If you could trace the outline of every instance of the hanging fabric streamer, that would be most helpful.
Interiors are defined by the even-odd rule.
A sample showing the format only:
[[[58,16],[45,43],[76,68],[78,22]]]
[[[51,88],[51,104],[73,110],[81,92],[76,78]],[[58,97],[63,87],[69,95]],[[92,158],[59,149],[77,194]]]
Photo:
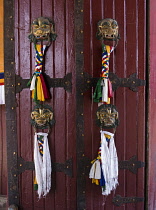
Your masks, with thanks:
[[[46,84],[45,80],[43,76],[42,70],[43,68],[44,54],[47,46],[45,45],[39,44],[35,44],[36,56],[35,67],[35,71],[32,77],[29,81],[27,85],[30,86],[30,90],[32,91],[32,98],[33,98],[35,102],[40,101],[45,101],[45,99],[50,99],[50,94]]]
[[[107,45],[102,44],[102,69],[101,73],[100,78],[97,83],[93,97],[95,103],[96,102],[101,102],[106,104],[110,104],[110,98],[113,97],[112,86],[112,85],[108,77],[109,75],[109,64],[110,54],[114,49],[114,47]]]
[[[32,92],[32,97],[36,104],[33,111],[31,113],[31,124],[34,128],[34,158],[35,170],[34,189],[37,190],[39,198],[47,195],[51,188],[51,174],[52,170],[51,165],[51,159],[49,150],[48,139],[48,134],[52,126],[55,122],[54,118],[54,114],[50,106],[43,103],[46,99],[50,99],[50,92],[47,87],[46,81],[44,77],[43,69],[44,61],[44,57],[46,49],[50,46],[52,41],[56,41],[55,40],[57,36],[54,29],[54,22],[48,18],[44,17],[39,17],[34,19],[31,25],[31,31],[28,37],[30,41],[34,44],[35,50],[35,70],[32,77],[27,84]],[[47,133],[41,132],[37,133],[37,129],[47,129]]]
[[[110,55],[116,47],[118,43],[120,36],[118,32],[118,25],[116,20],[110,18],[106,18],[98,22],[98,30],[96,35],[98,39],[103,41],[105,40],[114,41],[117,43],[113,46],[105,45],[103,42],[102,47],[102,70],[100,76],[100,78],[97,83],[93,97],[94,102],[98,102],[98,109],[96,113],[97,118],[96,121],[97,125],[100,127],[101,131],[100,130],[101,136],[101,142],[97,158],[92,161],[92,166],[90,170],[89,177],[93,180],[91,182],[101,186],[102,190],[102,195],[108,195],[114,190],[115,190],[118,184],[118,159],[115,145],[114,140],[114,134],[110,132],[104,131],[102,129],[114,128],[115,130],[119,123],[118,113],[115,106],[110,104],[110,98],[113,97],[112,85],[109,79],[109,65]]]
[[[37,190],[39,198],[41,198],[41,196],[46,196],[49,191],[50,191],[51,187],[51,174],[52,170],[51,165],[51,160],[49,148],[47,136],[49,135],[46,133],[38,132],[40,133],[35,133],[34,138],[34,159],[36,180]]]
[[[34,189],[38,191],[39,198],[43,197],[41,196],[46,196],[49,191],[50,191],[51,185],[51,174],[52,170],[51,165],[51,160],[48,143],[48,135],[52,126],[55,122],[54,118],[54,114],[50,106],[45,104],[39,104],[34,107],[34,109],[31,113],[31,123],[34,128],[35,133],[34,138],[34,154],[35,174],[34,185]],[[47,129],[48,133],[40,132],[38,134],[37,129]]]
[[[5,98],[4,85],[4,72],[0,72],[0,104],[5,104]]]
[[[44,17],[41,17],[34,19],[31,25],[31,32],[28,37],[30,41],[34,43],[34,45],[36,52],[35,71],[31,79],[29,80],[28,85],[29,87],[30,85],[30,89],[32,92],[32,97],[36,103],[40,101],[45,101],[45,99],[50,99],[50,93],[47,87],[45,80],[43,76],[43,68],[44,54],[47,47],[50,46],[51,42],[56,40],[57,35],[54,29],[54,22],[48,18]]]
[[[97,158],[96,159],[92,161],[92,166],[90,170],[89,177],[90,178],[92,179],[92,183],[94,183],[101,186],[102,188],[102,195],[108,195],[112,192],[111,191],[115,190],[118,184],[118,159],[115,145],[114,140],[114,134],[111,133],[106,131],[100,131],[101,133],[101,144],[99,149]]]

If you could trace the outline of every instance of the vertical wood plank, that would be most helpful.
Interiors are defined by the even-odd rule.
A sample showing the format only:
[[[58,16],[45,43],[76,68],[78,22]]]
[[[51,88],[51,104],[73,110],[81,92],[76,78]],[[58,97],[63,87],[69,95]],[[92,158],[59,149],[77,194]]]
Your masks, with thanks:
[[[117,21],[119,25],[119,32],[121,39],[120,39],[117,47],[116,48],[114,53],[116,58],[116,62],[115,66],[116,66],[115,72],[118,76],[122,78],[126,77],[126,68],[125,70],[126,62],[126,52],[125,54],[126,46],[126,30],[125,32],[126,26],[126,14],[125,1],[120,2],[119,0],[115,1],[115,18]],[[126,160],[126,122],[127,124],[126,117],[126,88],[118,88],[118,89],[115,93],[115,106],[116,106],[119,113],[119,117],[120,123],[116,130],[115,141],[116,146],[117,150],[118,159],[121,160]],[[125,194],[126,188],[126,171],[124,170],[119,170],[119,185],[115,193],[116,194],[122,195],[124,197],[127,195]],[[126,206],[122,206],[123,209],[126,209]]]
[[[49,144],[50,152],[52,163],[52,172],[51,189],[50,191],[44,200],[45,200],[45,203],[44,208],[48,210],[56,208],[55,207],[55,180],[53,170],[53,163],[55,160],[55,148],[53,145],[55,144],[54,130],[55,124],[48,136],[48,140]],[[54,52],[55,41],[51,43],[51,44],[48,48],[45,55],[45,70],[44,70],[46,74],[53,78],[55,74],[53,66],[54,66],[54,63],[53,63],[55,55]],[[54,15],[54,2],[49,0],[45,0],[47,1],[41,1],[42,8],[41,13],[43,17],[47,17],[50,18],[55,24]],[[53,96],[53,90],[52,87],[50,91],[51,93],[52,99],[45,103],[50,105],[54,111],[54,118],[55,116],[55,112],[53,104],[54,104]],[[57,34],[57,31],[56,32]]]
[[[7,154],[7,164],[8,180],[7,184],[8,192],[8,205],[15,204],[15,205],[19,205],[19,190],[18,186],[17,167],[17,160],[18,156],[17,151],[17,134],[16,129],[17,131],[16,120],[16,112],[15,107],[16,109],[15,90],[15,75],[14,66],[15,60],[14,45],[14,32],[13,28],[14,22],[14,1],[4,1],[4,14],[5,12],[4,21],[4,25],[7,27],[4,27],[4,62],[5,80],[5,84],[6,114],[6,126]],[[11,103],[7,103],[10,102],[11,100]]]
[[[137,32],[136,30],[138,21],[137,18],[137,0],[136,0],[132,2],[126,0],[126,37],[127,43],[126,54],[127,56],[126,61],[127,59],[126,66],[126,78],[134,72],[131,71],[138,72],[137,66],[138,58],[138,53],[137,55],[138,47],[138,42],[137,44],[138,37]],[[126,140],[126,154],[125,158],[128,160],[137,153],[137,123],[138,125],[137,117],[137,94],[134,92],[128,89],[126,89]],[[127,170],[126,173],[126,197],[130,197],[132,195],[136,195],[136,175]],[[134,209],[135,205],[130,203],[125,209],[130,208]],[[129,180],[133,180],[133,185],[128,181]]]
[[[65,37],[66,45],[66,53],[65,51],[66,59],[66,74],[72,72],[72,93],[67,93],[66,91],[66,140],[67,138],[66,145],[66,160],[72,158],[73,162],[73,177],[66,176],[66,180],[67,192],[66,196],[67,204],[67,209],[72,210],[72,209],[76,209],[76,146],[75,148],[76,142],[76,137],[75,139],[76,133],[75,124],[76,120],[75,111],[76,106],[75,101],[76,84],[75,77],[75,63],[74,38],[74,9],[74,0],[70,0],[72,1],[66,1],[66,26],[65,24],[66,30],[66,39]]]
[[[15,44],[16,47],[18,47],[15,52],[17,53],[16,60],[16,72],[19,73],[22,78],[30,78],[30,70],[31,66],[30,61],[31,56],[30,55],[30,44],[28,39],[28,35],[30,31],[30,1],[28,0],[23,2],[19,1],[15,1],[16,7],[19,11],[14,13],[17,21],[18,19],[18,25],[16,22],[16,30],[18,29],[18,31],[16,31],[16,40],[17,45]],[[18,94],[18,107],[17,111],[18,115],[18,129],[19,137],[18,135],[19,143],[19,155],[23,158],[28,161],[32,161],[33,149],[33,145],[31,133],[31,127],[29,123],[30,121],[30,114],[31,108],[30,103],[31,105],[30,93],[29,89],[27,89],[22,91],[22,92]],[[20,175],[20,196],[22,205],[24,209],[32,208],[33,202],[32,190],[33,185],[33,181],[32,172],[30,171],[25,171],[24,173]]]
[[[42,1],[40,0],[41,1],[34,0],[36,1],[31,1],[30,7],[31,15],[30,13],[31,20],[30,24],[31,24],[33,20],[37,18],[42,16]],[[45,200],[44,198],[38,199],[38,197],[37,192],[33,190],[33,196],[34,194],[33,201],[33,206],[34,204],[33,208],[36,210],[40,209],[42,209],[40,208],[45,209]],[[30,47],[31,51],[31,67],[30,71],[32,75],[35,69],[35,51],[33,43],[32,42]],[[35,103],[32,103],[32,108],[34,107]],[[34,133],[33,131],[32,139],[33,141],[33,137]]]
[[[55,126],[55,162],[57,162],[64,163],[66,159],[66,137],[65,133],[66,123],[65,118],[66,120],[66,112],[65,114],[66,107],[65,98],[65,94],[64,90],[61,89],[63,88],[58,88],[54,90],[54,107],[56,123]],[[66,19],[65,12],[65,1],[59,1],[61,0],[57,1],[54,1],[54,17],[57,27],[57,33],[58,35],[57,40],[55,43],[55,56],[54,60],[55,64],[55,76],[56,78],[60,78],[64,76],[65,74],[65,51],[66,43],[61,41],[65,39],[65,23]],[[66,189],[65,185],[66,181],[66,177],[64,173],[56,172],[56,181],[55,202],[55,209],[58,210],[64,208],[66,208],[67,203],[66,202]]]
[[[154,140],[155,138],[156,133],[155,126],[155,121],[156,100],[155,102],[156,94],[155,90],[156,78],[155,65],[156,57],[155,50],[156,38],[155,40],[156,32],[156,28],[154,23],[156,19],[156,12],[155,14],[156,2],[152,0],[150,1],[149,2],[149,10],[150,8],[149,19],[150,24],[149,27],[149,34],[148,39],[150,40],[149,45],[149,49],[150,57],[148,57],[148,59],[150,58],[149,63],[149,67],[148,67],[150,71],[149,78],[149,84],[148,103],[148,152],[148,165],[149,163],[148,170],[148,184],[147,188],[148,196],[148,204],[147,208],[150,209],[154,209],[156,208],[155,199],[155,195],[156,189],[155,191],[156,176],[156,170],[155,166],[156,156],[155,150],[156,152],[156,145]]]
[[[138,0],[138,51],[138,77],[147,81],[146,78],[146,73],[147,59],[146,61],[147,55],[146,57],[147,49],[147,44],[146,40],[147,36],[147,27],[146,29],[147,23],[147,18],[146,14],[147,10],[147,1],[145,0],[144,1]],[[141,87],[139,88],[138,97],[138,129],[137,127],[138,133],[138,137],[137,135],[138,142],[137,155],[139,160],[146,162],[145,155],[147,154],[146,151],[146,146],[142,146],[142,145],[146,145],[146,123],[147,103],[146,99],[147,97],[146,92],[146,88],[145,87]],[[145,168],[142,168],[138,170],[137,179],[137,196],[140,197],[145,197],[145,201],[141,202],[136,205],[136,209],[143,209],[145,208],[146,200],[145,186],[146,180],[144,184],[142,180],[148,179],[147,178],[145,174]],[[144,33],[144,36],[139,35]],[[146,81],[146,85],[147,87],[147,83]],[[141,113],[145,113],[144,115]]]

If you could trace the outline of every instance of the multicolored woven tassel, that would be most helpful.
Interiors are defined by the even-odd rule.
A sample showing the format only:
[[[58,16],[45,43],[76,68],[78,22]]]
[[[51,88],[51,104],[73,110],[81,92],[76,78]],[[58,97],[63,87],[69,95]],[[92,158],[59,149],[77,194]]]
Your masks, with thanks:
[[[92,179],[92,183],[95,183],[96,185],[100,185],[102,189],[102,195],[109,195],[113,189],[114,190],[115,190],[118,184],[118,160],[115,146],[114,141],[114,134],[111,133],[106,131],[101,131],[101,142],[97,158],[92,161],[92,166],[90,170],[89,177],[90,178]],[[108,146],[109,143],[109,148]]]
[[[42,135],[37,135],[37,139],[39,154],[40,152],[41,157],[43,157],[43,151],[44,139]],[[38,190],[38,184],[35,176],[34,181],[34,190]]]
[[[32,91],[32,98],[33,98],[35,102],[40,101],[45,101],[45,99],[50,99],[50,93],[47,87],[42,71],[43,67],[44,55],[46,49],[46,45],[38,44],[36,46],[35,44],[36,56],[35,67],[35,71],[32,77],[29,81],[27,85],[30,86],[30,90]]]
[[[114,47],[110,47],[112,46],[102,44],[102,69],[101,73],[100,78],[97,83],[93,97],[95,103],[96,102],[100,102],[108,104],[110,104],[110,98],[113,97],[112,86],[110,81],[108,77],[109,75],[109,64],[110,54],[114,49]]]
[[[101,159],[101,143],[103,142],[100,142],[100,146],[98,151],[98,155],[97,158],[92,161],[91,162],[92,166],[90,171],[89,178],[93,179],[92,180],[92,183],[96,183],[94,184],[99,185],[103,188],[105,188],[105,182],[102,170]],[[106,134],[105,133],[106,140],[108,143],[111,137],[110,135]],[[98,163],[100,167],[100,168],[97,167]],[[99,179],[97,175],[97,173],[99,175]]]

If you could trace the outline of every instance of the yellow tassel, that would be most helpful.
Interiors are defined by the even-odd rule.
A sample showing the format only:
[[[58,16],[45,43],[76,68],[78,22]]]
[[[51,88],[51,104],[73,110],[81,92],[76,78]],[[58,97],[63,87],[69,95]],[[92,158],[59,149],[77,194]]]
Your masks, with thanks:
[[[97,160],[95,159],[91,161],[91,165],[92,164]]]
[[[38,190],[38,184],[36,178],[36,177],[35,175],[34,182],[34,190]]]
[[[107,134],[104,134],[105,137],[109,139],[111,138],[111,136]]]
[[[37,81],[38,79],[37,84],[37,99],[40,101],[45,101],[44,95],[43,92],[42,85],[40,77],[37,77]]]
[[[37,44],[36,47],[37,51],[40,52],[41,52],[41,44]]]
[[[36,175],[34,179],[34,184],[37,184]]]
[[[34,90],[32,90],[32,97],[34,100]]]
[[[92,178],[92,183],[96,183],[94,184],[99,185],[99,180],[97,179]]]
[[[109,55],[110,53],[110,46],[108,45],[106,45],[106,50]]]
[[[4,83],[4,79],[0,79],[0,83]]]
[[[108,98],[108,102],[107,100],[106,104],[110,104],[110,98]]]

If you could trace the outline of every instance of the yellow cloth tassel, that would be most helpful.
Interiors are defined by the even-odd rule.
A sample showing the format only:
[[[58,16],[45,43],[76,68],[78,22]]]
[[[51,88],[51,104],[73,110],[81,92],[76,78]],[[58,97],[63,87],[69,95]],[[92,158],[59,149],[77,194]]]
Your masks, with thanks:
[[[91,161],[91,165],[92,164],[97,160],[95,159]]]
[[[32,90],[32,97],[34,100],[34,90]]]
[[[37,44],[36,47],[36,48],[39,53],[40,54],[41,54],[41,50],[42,46],[41,44]],[[37,62],[42,63],[40,61]]]
[[[0,79],[0,83],[4,83],[4,79]]]
[[[104,134],[105,137],[109,139],[111,138],[111,136],[107,134]]]
[[[110,104],[110,98],[108,98],[108,100],[106,104]]]
[[[99,185],[99,180],[97,179],[92,179],[92,183],[96,183],[94,184]]]
[[[110,53],[110,46],[108,45],[104,46],[106,47],[106,50],[109,55]]]
[[[34,179],[34,184],[37,184],[36,175]]]
[[[35,175],[34,182],[34,190],[37,191],[38,189],[38,184],[36,178],[36,177]]]
[[[40,77],[37,77],[37,100],[41,101],[45,101],[44,95],[42,87],[42,85]]]

